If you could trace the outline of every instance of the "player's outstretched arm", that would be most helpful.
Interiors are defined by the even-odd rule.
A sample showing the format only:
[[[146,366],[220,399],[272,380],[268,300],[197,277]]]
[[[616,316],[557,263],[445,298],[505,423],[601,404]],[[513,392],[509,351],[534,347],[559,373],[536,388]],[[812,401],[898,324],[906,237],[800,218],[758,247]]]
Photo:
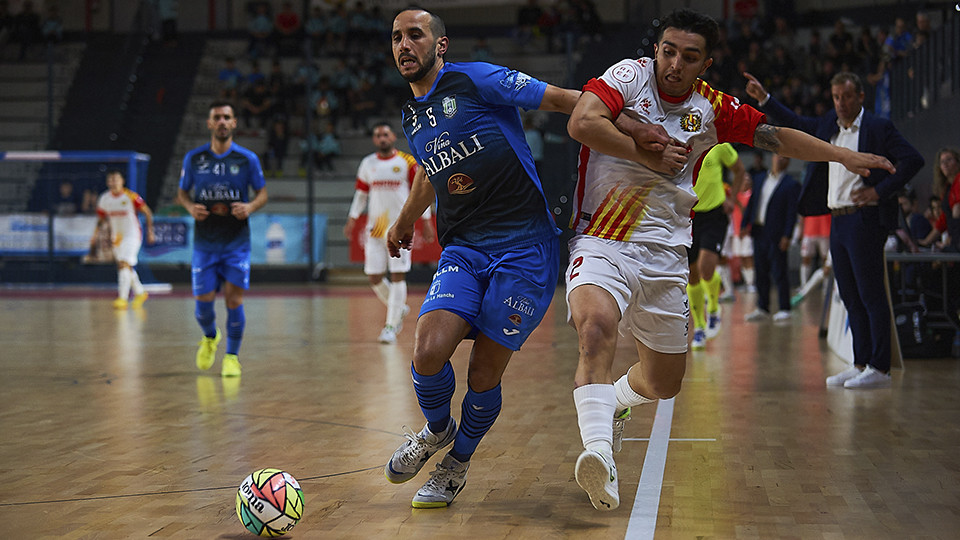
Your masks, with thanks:
[[[423,167],[418,167],[412,184],[410,193],[397,219],[387,233],[387,246],[392,257],[399,257],[401,248],[411,249],[415,222],[420,218],[435,199],[436,195],[433,187],[425,173]]]
[[[545,91],[540,105],[539,110],[553,112],[561,112],[565,114],[571,114],[581,94],[580,90],[565,89],[548,84]]]
[[[884,169],[893,174],[896,170],[892,163],[883,156],[867,153],[857,152],[833,145],[803,132],[790,128],[774,126],[769,124],[760,124],[755,131],[753,143],[755,147],[771,151],[783,156],[807,161],[824,162],[828,161],[840,163],[851,172],[863,176],[870,176],[870,169]]]

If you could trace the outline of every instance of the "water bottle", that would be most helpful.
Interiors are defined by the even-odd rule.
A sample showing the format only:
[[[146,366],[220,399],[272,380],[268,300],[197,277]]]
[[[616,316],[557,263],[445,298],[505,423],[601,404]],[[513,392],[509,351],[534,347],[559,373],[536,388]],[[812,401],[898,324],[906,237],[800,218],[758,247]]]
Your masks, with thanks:
[[[281,224],[277,221],[273,221],[268,227],[266,231],[266,260],[268,264],[283,264],[285,261],[285,231]]]

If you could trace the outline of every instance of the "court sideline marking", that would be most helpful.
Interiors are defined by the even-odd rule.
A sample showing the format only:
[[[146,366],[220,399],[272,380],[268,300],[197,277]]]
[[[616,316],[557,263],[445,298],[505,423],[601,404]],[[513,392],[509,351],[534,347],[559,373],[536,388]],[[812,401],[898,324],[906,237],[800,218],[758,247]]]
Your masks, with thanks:
[[[661,490],[674,409],[674,397],[666,400],[659,400],[644,461],[638,488],[629,520],[625,538],[629,540],[653,539],[656,525]]]

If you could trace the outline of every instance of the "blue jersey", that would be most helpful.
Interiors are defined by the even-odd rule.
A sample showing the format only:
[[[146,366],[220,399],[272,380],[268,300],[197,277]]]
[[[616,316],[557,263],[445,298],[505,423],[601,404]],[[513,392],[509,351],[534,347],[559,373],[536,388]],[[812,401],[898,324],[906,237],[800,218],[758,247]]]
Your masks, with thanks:
[[[249,188],[258,191],[264,188],[265,182],[259,159],[255,153],[235,143],[221,156],[213,152],[208,143],[187,153],[183,162],[179,187],[185,191],[194,190],[194,202],[204,204],[210,212],[207,218],[195,223],[194,248],[201,251],[220,252],[250,248],[250,233],[248,219],[240,220],[231,215],[231,202],[249,202]]]
[[[438,237],[441,245],[462,245],[494,250],[532,245],[559,234],[545,198],[523,130],[518,108],[538,109],[547,84],[525,74],[486,63],[445,63],[429,93],[406,103],[403,108],[403,127],[411,152],[424,169],[436,192]]]

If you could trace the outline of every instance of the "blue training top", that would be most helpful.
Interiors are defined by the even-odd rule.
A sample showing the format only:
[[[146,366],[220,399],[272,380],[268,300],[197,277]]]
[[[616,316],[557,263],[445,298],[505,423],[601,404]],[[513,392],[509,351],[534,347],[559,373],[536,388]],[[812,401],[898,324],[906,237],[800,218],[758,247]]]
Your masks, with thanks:
[[[436,191],[438,235],[441,246],[460,245],[495,250],[531,245],[559,235],[548,205],[523,131],[518,107],[538,109],[547,84],[520,72],[481,62],[465,63],[444,63],[429,93],[406,103],[403,108],[403,129],[412,153],[423,168]]]
[[[231,202],[249,202],[249,188],[258,191],[264,188],[265,180],[259,160],[255,153],[235,143],[222,156],[213,152],[208,143],[188,152],[184,157],[179,185],[185,192],[194,189],[194,201],[205,205],[210,212],[208,218],[195,222],[194,249],[211,252],[223,252],[250,248],[250,233],[248,219],[239,220],[231,214]]]

